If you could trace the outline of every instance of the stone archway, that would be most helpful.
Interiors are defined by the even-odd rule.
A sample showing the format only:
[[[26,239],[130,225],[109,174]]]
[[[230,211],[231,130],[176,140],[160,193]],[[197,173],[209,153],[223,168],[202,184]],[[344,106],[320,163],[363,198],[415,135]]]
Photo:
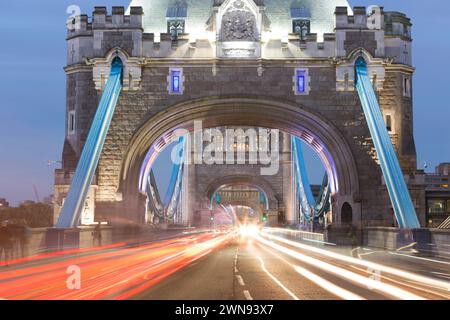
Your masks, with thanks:
[[[208,186],[204,192],[205,197],[203,198],[209,201],[213,196],[216,191],[222,188],[238,185],[252,187],[264,193],[267,200],[267,210],[278,210],[279,204],[275,192],[268,181],[261,177],[245,176],[227,176],[220,179],[216,179],[210,184]]]
[[[134,135],[124,158],[120,180],[120,190],[123,195],[126,207],[139,209],[141,205],[137,202],[142,201],[139,191],[140,168],[148,154],[149,149],[160,150],[175,139],[173,132],[178,129],[194,131],[194,121],[203,121],[203,128],[209,128],[227,126],[252,126],[279,129],[290,134],[298,136],[316,151],[323,163],[329,175],[333,193],[333,212],[339,212],[343,203],[347,202],[351,203],[356,215],[360,210],[360,204],[355,202],[359,195],[359,183],[357,167],[349,145],[342,133],[329,121],[308,108],[287,102],[256,98],[224,97],[210,97],[180,103],[168,108],[145,121],[141,127]]]

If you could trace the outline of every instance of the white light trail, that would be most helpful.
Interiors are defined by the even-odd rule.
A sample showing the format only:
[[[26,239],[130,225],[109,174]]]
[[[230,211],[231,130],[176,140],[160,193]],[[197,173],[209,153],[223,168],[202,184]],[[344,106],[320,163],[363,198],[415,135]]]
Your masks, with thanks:
[[[429,293],[435,295],[437,295],[445,299],[449,299],[450,297],[447,295],[441,294],[434,291],[429,290],[425,288],[418,287],[404,282],[398,281],[386,276],[380,275],[379,276],[380,278],[385,279],[392,282],[405,286],[421,291]],[[350,266],[353,268],[359,271],[364,272],[368,272],[365,269],[353,266]]]
[[[430,262],[443,264],[450,265],[450,262],[446,262],[444,261],[427,258],[421,257],[412,256],[407,254],[404,254],[396,252],[389,252],[390,254],[395,255],[407,257],[409,258],[421,260],[428,261]]]
[[[302,238],[303,241],[305,241],[317,243],[324,244],[332,246],[336,246],[336,244],[332,243],[319,240],[310,239],[306,238]]]
[[[256,240],[276,250],[286,254],[298,260],[318,268],[354,283],[379,291],[385,294],[399,299],[410,300],[423,300],[423,298],[396,287],[368,278],[347,270],[299,253],[293,250],[287,248],[258,236]]]
[[[351,257],[336,253],[331,251],[318,248],[285,239],[262,232],[263,236],[272,240],[275,240],[294,247],[319,254],[351,264],[357,265],[391,274],[410,280],[438,288],[446,291],[450,291],[450,282],[443,281],[401,270],[376,263]]]
[[[309,280],[313,282],[327,291],[343,299],[348,300],[365,300],[364,298],[349,291],[337,286],[330,282],[307,270],[299,266],[293,266],[294,270]]]

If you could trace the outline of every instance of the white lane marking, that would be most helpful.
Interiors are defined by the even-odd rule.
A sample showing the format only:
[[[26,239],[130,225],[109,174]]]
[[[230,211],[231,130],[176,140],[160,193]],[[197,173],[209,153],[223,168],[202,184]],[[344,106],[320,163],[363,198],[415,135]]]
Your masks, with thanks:
[[[357,247],[357,248],[352,249],[350,253],[351,253],[351,256],[355,255],[353,254],[355,253],[353,252],[357,252],[357,253],[358,258],[361,259],[359,252],[356,251],[358,251],[360,248],[361,247]]]
[[[295,300],[300,300],[297,296],[286,287],[274,276],[269,272],[265,266],[265,264],[261,257],[257,256],[261,264],[261,266],[264,272],[278,285],[289,295]]]
[[[358,256],[361,260],[362,258],[360,257],[365,256],[366,256],[377,253],[383,253],[386,251],[373,251],[369,252],[363,253],[358,254]]]
[[[248,290],[244,290],[243,293],[246,299],[249,300],[253,300],[253,297],[251,296],[249,291]]]
[[[234,272],[237,273],[239,272],[238,267],[237,269],[238,255],[239,247],[237,247],[235,256],[234,261]]]
[[[421,300],[425,299],[421,297],[396,287],[368,278],[347,270],[308,256],[299,253],[295,251],[259,237],[257,237],[257,240],[264,244],[288,255],[296,259],[325,271],[334,275],[345,279],[351,282],[356,283],[367,288],[374,289],[399,299],[412,300]],[[357,261],[362,261],[358,259],[353,259]]]
[[[293,266],[296,272],[297,272],[309,280],[313,282],[327,291],[343,299],[348,300],[365,300],[364,298],[349,291],[342,288],[307,270],[299,266]]]
[[[389,254],[402,256],[414,259],[422,260],[431,262],[444,264],[449,265],[450,265],[450,262],[449,262],[438,260],[428,258],[413,256],[406,254],[404,254],[396,252],[389,252]]]
[[[241,275],[235,275],[235,276],[238,281],[238,282],[241,286],[245,286],[244,280],[243,279]]]
[[[417,243],[418,242],[413,242],[409,244],[401,247],[396,250],[397,252],[398,250],[398,252],[403,250],[406,249],[410,248],[416,245]]]
[[[435,286],[446,291],[450,291],[450,283],[445,281],[438,280],[416,274],[391,267],[368,261],[346,256],[330,251],[318,248],[303,244],[278,237],[267,234],[261,233],[267,238],[271,239],[305,250],[316,253],[351,264],[362,266],[383,272],[392,274],[397,276],[428,285]]]

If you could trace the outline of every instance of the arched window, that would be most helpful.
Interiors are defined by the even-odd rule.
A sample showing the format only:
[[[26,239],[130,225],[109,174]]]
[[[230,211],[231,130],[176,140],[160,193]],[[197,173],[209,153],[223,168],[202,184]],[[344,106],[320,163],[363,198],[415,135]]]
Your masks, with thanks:
[[[352,211],[353,211],[351,206],[347,202],[342,206],[341,215],[341,223],[344,224],[351,224],[353,220],[353,215]]]

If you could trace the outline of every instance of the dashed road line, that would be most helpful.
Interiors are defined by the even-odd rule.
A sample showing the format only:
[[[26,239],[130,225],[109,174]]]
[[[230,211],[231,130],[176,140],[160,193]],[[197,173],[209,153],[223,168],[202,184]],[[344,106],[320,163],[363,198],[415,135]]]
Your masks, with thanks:
[[[251,296],[249,291],[248,290],[244,290],[243,293],[246,299],[249,300],[253,300],[253,297]]]
[[[237,273],[239,272],[238,267],[237,269],[238,255],[239,247],[237,247],[235,256],[234,261],[234,272]]]
[[[245,286],[244,280],[243,279],[241,275],[235,275],[235,276],[238,281],[238,282],[241,286]]]

